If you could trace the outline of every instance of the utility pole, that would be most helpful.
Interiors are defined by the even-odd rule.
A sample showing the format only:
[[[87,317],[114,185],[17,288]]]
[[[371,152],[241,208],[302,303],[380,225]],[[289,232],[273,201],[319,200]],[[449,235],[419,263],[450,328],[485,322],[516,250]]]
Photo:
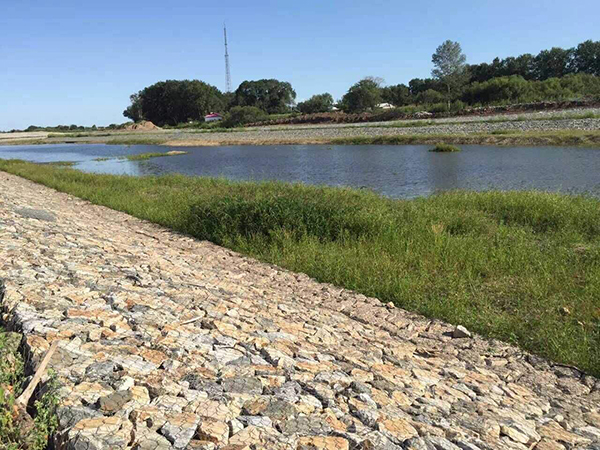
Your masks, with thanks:
[[[232,88],[230,69],[229,57],[228,50],[227,35],[226,26],[224,22],[224,35],[225,55],[225,59],[226,81],[226,92],[229,93],[231,92]]]

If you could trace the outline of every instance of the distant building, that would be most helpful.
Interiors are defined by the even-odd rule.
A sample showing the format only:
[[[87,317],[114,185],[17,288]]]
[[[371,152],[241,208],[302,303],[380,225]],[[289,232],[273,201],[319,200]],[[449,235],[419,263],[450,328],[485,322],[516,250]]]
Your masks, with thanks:
[[[206,115],[204,118],[205,122],[209,122],[220,121],[223,119],[222,115],[221,115],[217,113],[213,113]]]
[[[392,104],[388,103],[381,103],[375,106],[378,108],[385,109],[392,109],[395,107]]]

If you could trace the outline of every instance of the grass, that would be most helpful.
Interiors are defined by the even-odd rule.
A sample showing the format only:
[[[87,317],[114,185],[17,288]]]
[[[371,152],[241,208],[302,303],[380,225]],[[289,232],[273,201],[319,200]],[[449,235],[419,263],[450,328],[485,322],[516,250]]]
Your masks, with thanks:
[[[438,152],[442,153],[455,152],[461,152],[460,148],[457,147],[453,145],[440,143],[435,145],[436,146],[428,151],[433,152]]]
[[[55,162],[51,162],[47,163],[48,165],[62,167],[71,167],[77,164],[77,162],[73,161],[57,161]]]
[[[600,375],[600,200],[537,192],[454,192],[408,201],[388,199],[367,191],[278,183],[236,183],[220,179],[192,178],[176,175],[137,178],[124,176],[87,174],[71,169],[13,161],[0,160],[0,169],[80,197],[218,244],[295,271],[304,272],[317,279],[355,290],[427,316],[462,325],[483,335],[504,340],[561,363],[574,365],[596,376]]]
[[[153,158],[160,157],[174,156],[187,154],[189,152],[183,151],[171,151],[167,152],[153,152],[138,154],[130,155],[120,158],[122,159],[126,159],[131,161],[135,161],[146,160]]]
[[[20,422],[16,420],[14,408],[16,399],[25,386],[25,365],[22,357],[18,350],[20,339],[20,335],[16,333],[9,333],[0,327],[0,448],[8,450],[42,450],[47,448],[49,438],[57,428],[57,419],[55,413],[58,402],[56,394],[57,388],[55,376],[51,376],[50,381],[45,383],[43,396],[34,403],[34,427],[28,433],[23,430]]]

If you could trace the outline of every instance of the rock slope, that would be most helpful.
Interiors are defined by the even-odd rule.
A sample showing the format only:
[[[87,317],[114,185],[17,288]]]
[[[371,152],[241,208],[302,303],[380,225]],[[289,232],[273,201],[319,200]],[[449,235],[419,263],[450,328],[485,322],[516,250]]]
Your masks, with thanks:
[[[472,336],[467,330],[417,316],[373,299],[252,260],[206,242],[201,242],[6,174],[0,174],[0,277],[6,280],[7,290],[3,305],[4,319],[23,334],[23,346],[33,369],[54,339],[61,342],[51,364],[61,382],[57,448],[80,449],[336,449],[424,449],[428,450],[523,449],[600,449],[600,381],[574,369],[550,363],[505,344]]]

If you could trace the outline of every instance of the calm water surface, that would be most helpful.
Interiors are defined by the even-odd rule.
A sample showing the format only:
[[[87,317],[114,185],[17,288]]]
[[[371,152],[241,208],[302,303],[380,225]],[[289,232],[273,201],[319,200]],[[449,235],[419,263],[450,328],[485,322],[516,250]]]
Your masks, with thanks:
[[[129,146],[96,144],[88,145],[67,144],[63,145],[0,146],[0,158],[7,159],[15,158],[44,163],[60,161],[77,161],[76,168],[87,172],[134,175],[138,176],[177,173],[199,176],[220,176],[236,180],[278,180],[316,184],[368,188],[387,196],[405,198],[428,195],[437,191],[456,189],[485,190],[491,189],[510,190],[532,189],[570,193],[584,193],[600,196],[600,148],[462,146],[461,153],[428,153],[429,146],[346,146],[324,145],[262,146],[239,146],[174,148],[144,145]],[[152,152],[166,152],[170,150],[186,150],[189,154],[138,161],[118,160],[119,156]],[[98,158],[112,158],[106,161],[93,161]]]

